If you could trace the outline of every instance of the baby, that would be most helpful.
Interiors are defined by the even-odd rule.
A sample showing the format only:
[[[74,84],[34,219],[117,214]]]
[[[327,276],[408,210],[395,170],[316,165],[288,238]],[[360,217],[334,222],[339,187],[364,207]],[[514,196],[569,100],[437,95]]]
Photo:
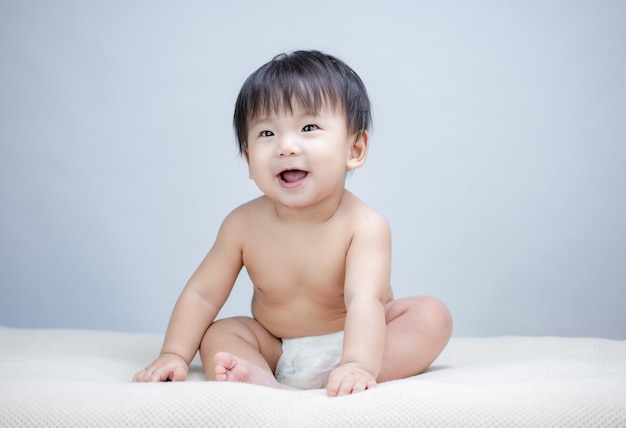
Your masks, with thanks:
[[[325,388],[329,396],[350,394],[375,387],[377,383],[421,374],[443,350],[451,335],[452,323],[447,307],[432,297],[413,297],[394,300],[390,286],[391,246],[390,228],[384,217],[344,188],[347,174],[363,165],[368,152],[371,111],[366,89],[357,74],[338,58],[316,51],[300,51],[278,56],[257,70],[245,81],[235,105],[234,124],[241,154],[245,157],[251,177],[264,195],[238,207],[224,219],[212,248],[188,282],[175,305],[159,358],[134,376],[134,381],[183,381],[198,349],[209,380],[245,382],[274,387],[288,386],[305,389]],[[236,317],[214,321],[244,266],[253,284],[252,317]]]

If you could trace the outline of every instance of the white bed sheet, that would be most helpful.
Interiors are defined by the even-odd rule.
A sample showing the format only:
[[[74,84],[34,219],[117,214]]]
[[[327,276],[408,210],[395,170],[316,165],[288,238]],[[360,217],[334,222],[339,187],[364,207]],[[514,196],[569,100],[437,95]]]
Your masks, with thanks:
[[[347,397],[329,398],[322,390],[308,391],[279,390],[244,384],[207,382],[197,361],[193,364],[188,381],[180,383],[138,384],[129,382],[133,374],[158,355],[162,337],[157,335],[94,331],[20,329],[0,327],[0,426],[299,426],[303,427],[424,426],[586,426],[626,427],[626,342],[596,338],[531,337],[453,338],[446,349],[426,373],[412,378],[380,384],[376,389]]]

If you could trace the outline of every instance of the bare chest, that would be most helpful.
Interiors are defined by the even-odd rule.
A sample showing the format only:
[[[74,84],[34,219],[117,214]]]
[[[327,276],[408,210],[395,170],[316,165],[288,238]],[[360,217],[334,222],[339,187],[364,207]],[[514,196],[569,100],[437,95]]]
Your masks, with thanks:
[[[320,229],[311,229],[270,228],[263,230],[259,230],[249,237],[249,244],[244,247],[243,261],[257,292],[266,294],[265,298],[275,298],[279,301],[283,298],[293,298],[299,295],[310,297],[314,295],[320,296],[329,293],[339,296],[343,291],[343,283],[345,275],[345,261],[348,244],[346,236],[332,228]]]

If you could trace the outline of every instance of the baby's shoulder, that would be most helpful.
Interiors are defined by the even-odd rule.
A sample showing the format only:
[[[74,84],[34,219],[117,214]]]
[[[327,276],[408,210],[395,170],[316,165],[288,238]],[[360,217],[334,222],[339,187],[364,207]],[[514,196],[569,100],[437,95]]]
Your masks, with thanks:
[[[246,241],[253,232],[258,229],[261,213],[262,201],[256,199],[245,203],[237,207],[228,213],[221,223],[217,238],[218,242],[227,241],[233,243],[237,243],[241,244]]]
[[[265,196],[261,196],[254,199],[248,201],[240,205],[233,210],[230,214],[239,215],[250,215],[255,212],[262,211],[267,204],[268,198]]]
[[[372,228],[385,230],[390,228],[388,222],[384,215],[361,200],[352,194],[350,194],[347,201],[346,210],[348,222],[358,229],[362,229],[362,228],[371,230]]]
[[[240,205],[231,211],[224,220],[224,225],[230,225],[240,227],[257,223],[265,216],[268,211],[267,206],[267,197],[262,196]]]

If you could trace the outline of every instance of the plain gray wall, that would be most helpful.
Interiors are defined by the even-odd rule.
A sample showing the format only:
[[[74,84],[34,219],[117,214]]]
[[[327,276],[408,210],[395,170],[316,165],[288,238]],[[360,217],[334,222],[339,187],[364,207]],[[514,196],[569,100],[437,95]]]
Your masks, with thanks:
[[[397,297],[426,293],[444,299],[454,315],[456,336],[521,335],[599,336],[625,339],[626,315],[626,58],[626,3],[621,1],[479,1],[467,2],[371,1],[180,1],[0,1],[0,287],[0,326],[97,329],[163,333],[179,292],[212,243],[223,217],[234,207],[259,194],[236,150],[231,120],[235,97],[245,77],[280,51],[317,48],[346,60],[366,82],[373,103],[375,126],[367,165],[349,178],[347,187],[389,218],[394,234],[393,283]],[[248,314],[251,286],[244,272],[222,314]]]

